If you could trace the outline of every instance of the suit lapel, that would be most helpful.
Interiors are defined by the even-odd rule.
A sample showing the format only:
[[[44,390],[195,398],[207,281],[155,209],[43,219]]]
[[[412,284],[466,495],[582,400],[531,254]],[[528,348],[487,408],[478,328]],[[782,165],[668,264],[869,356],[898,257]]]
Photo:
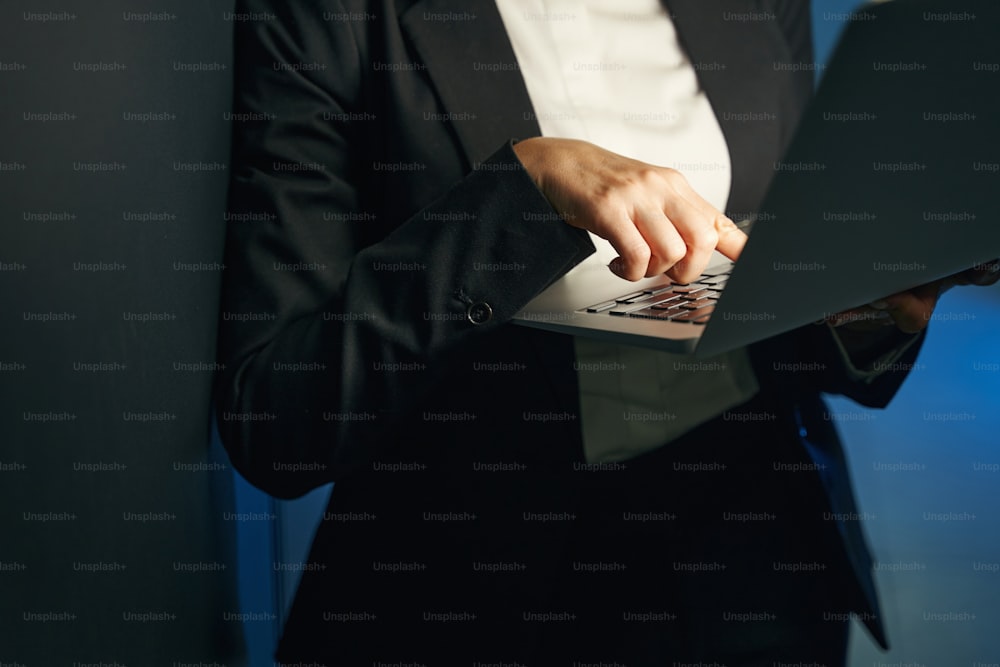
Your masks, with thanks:
[[[715,0],[708,8],[703,0],[663,0],[676,26],[682,44],[715,111],[730,150],[734,173],[741,173],[741,179],[734,181],[727,209],[735,213],[754,213],[774,171],[743,168],[745,164],[768,165],[780,158],[784,138],[781,129],[788,120],[779,117],[782,95],[780,76],[762,78],[759,72],[788,57],[787,49],[781,49],[780,31],[768,21],[738,21],[728,16],[747,12],[751,5],[745,0]],[[489,0],[419,0],[400,16],[400,27],[424,65],[445,110],[464,117],[451,123],[470,165],[481,161],[506,139],[540,135],[534,116],[525,113],[533,108],[496,5]],[[450,14],[463,16],[467,20],[437,20]]]
[[[514,54],[496,6],[491,0],[420,0],[401,15],[400,26],[425,66],[445,111],[463,116],[452,124],[470,165],[486,158],[508,138],[524,138],[540,135],[540,130],[531,112],[532,106]],[[435,20],[448,14],[463,15],[468,20]]]

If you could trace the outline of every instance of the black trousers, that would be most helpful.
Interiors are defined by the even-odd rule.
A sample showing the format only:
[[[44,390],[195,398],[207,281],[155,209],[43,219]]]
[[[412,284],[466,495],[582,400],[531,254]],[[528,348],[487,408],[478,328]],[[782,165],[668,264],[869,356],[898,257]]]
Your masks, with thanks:
[[[762,395],[664,446],[619,465],[580,467],[532,478],[503,477],[479,478],[507,496],[511,511],[476,518],[498,532],[493,544],[512,543],[505,553],[486,552],[478,542],[463,543],[464,523],[424,521],[419,511],[399,512],[400,503],[409,499],[415,508],[436,507],[419,496],[421,487],[440,493],[450,478],[413,477],[409,489],[398,488],[408,478],[371,477],[371,484],[384,483],[385,496],[366,489],[365,504],[341,503],[339,511],[368,511],[378,515],[378,521],[345,522],[327,562],[322,555],[309,557],[330,566],[331,578],[312,570],[310,605],[284,637],[284,664],[349,665],[425,665],[429,667],[581,667],[782,666],[838,667],[844,664],[849,612],[863,607],[821,483],[781,400]],[[516,560],[533,550],[523,544],[549,530],[559,531],[558,552],[527,562],[527,575],[474,572],[470,562]],[[343,576],[365,576],[375,560],[431,563],[426,572],[369,578],[372,603],[365,592],[344,584]],[[572,520],[550,524],[521,521],[521,510],[551,509],[572,514]],[[539,504],[537,487],[524,494],[530,504],[520,505],[518,484],[551,484],[559,502]],[[475,612],[473,621],[428,622],[423,611]],[[326,619],[325,612],[373,612],[377,619],[349,623]],[[512,586],[513,596],[496,595],[495,587]],[[384,539],[398,529],[399,547]],[[469,508],[459,497],[451,509],[461,511]],[[530,580],[532,596],[519,589]],[[443,553],[438,541],[452,546]],[[383,503],[374,508],[369,496]]]
[[[596,664],[638,667],[694,665],[765,666],[786,663],[833,667],[845,664],[849,611],[858,599],[834,522],[825,520],[826,504],[820,479],[789,425],[766,396],[759,395],[746,404],[667,445],[618,465],[593,466],[577,475],[581,500],[571,543],[562,558],[552,608],[535,664],[579,667]]]

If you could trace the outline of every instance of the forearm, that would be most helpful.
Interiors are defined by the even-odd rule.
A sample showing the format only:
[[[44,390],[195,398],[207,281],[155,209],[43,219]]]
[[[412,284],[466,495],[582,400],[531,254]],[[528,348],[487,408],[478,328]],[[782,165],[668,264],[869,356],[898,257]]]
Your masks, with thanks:
[[[219,381],[218,402],[223,439],[237,468],[254,483],[279,496],[297,495],[367,462],[375,453],[371,446],[392,426],[393,418],[440,382],[450,353],[502,325],[542,289],[594,250],[586,234],[560,221],[521,167],[508,144],[431,206],[413,216],[382,241],[357,250],[342,270],[345,280],[335,291],[322,281],[273,273],[268,262],[293,252],[299,265],[321,260],[311,248],[289,242],[261,244],[232,238],[227,266],[227,312],[253,312],[267,303],[298,303],[259,327],[244,322],[222,322],[220,347],[226,368]],[[224,420],[226,412],[247,415],[271,414],[275,418]],[[276,218],[309,218],[309,212],[281,210]],[[341,271],[333,257],[326,271]],[[235,196],[251,184],[236,184]],[[238,284],[243,278],[257,290]],[[497,272],[496,266],[518,269]]]

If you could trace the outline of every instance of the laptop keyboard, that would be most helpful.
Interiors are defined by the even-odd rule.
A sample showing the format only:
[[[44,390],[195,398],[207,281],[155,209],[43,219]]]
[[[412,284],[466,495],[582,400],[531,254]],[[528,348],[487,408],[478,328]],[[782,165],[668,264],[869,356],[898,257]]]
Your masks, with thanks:
[[[586,312],[614,316],[663,320],[696,324],[705,324],[713,311],[716,303],[731,274],[732,266],[706,270],[695,282],[685,284],[673,282],[668,279],[659,284],[623,295],[615,299],[595,304],[584,309]]]

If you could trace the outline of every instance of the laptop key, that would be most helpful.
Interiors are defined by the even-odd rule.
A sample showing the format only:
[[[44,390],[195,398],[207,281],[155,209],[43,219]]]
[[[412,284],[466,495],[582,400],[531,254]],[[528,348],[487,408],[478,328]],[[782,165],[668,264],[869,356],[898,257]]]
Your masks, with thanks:
[[[645,297],[646,295],[644,291],[639,291],[616,298],[617,303],[631,303],[636,300]]]
[[[675,316],[687,312],[686,310],[680,307],[676,307],[670,309],[661,311],[662,315],[664,319],[671,319]]]
[[[669,301],[673,301],[677,299],[676,295],[666,294],[664,295],[646,295],[646,298],[636,300],[631,303],[619,304],[614,308],[608,311],[608,314],[618,316],[625,315],[634,311],[659,304]]]
[[[680,308],[691,311],[700,309],[701,308],[710,305],[714,306],[715,304],[713,300],[706,298],[700,298],[693,301],[686,301],[678,305]]]
[[[675,286],[671,283],[666,283],[664,284],[651,287],[644,290],[646,294],[653,295],[658,295],[670,291]]]
[[[676,309],[682,302],[681,295],[671,295],[670,298],[661,301],[656,304],[651,306],[653,309],[660,310]]]
[[[592,313],[596,313],[611,309],[617,305],[617,301],[611,300],[613,301],[607,301],[590,306],[586,308],[586,311]]]

